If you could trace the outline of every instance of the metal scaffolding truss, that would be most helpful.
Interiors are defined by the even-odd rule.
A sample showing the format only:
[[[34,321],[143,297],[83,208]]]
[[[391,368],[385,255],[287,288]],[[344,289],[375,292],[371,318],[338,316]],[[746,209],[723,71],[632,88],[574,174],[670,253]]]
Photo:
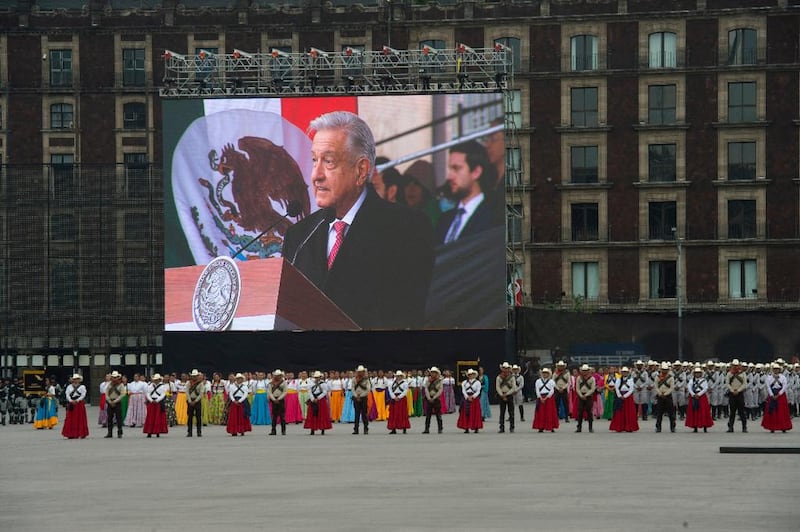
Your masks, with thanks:
[[[342,52],[329,52],[313,48],[301,53],[289,53],[274,48],[268,53],[253,53],[237,50],[230,54],[216,54],[202,49],[197,55],[184,55],[168,50],[164,51],[165,71],[161,96],[170,98],[213,97],[259,95],[323,94],[329,93],[377,94],[419,92],[484,92],[504,90],[509,86],[512,66],[510,50],[499,44],[492,48],[472,48],[463,44],[453,49],[436,49],[426,46],[418,50],[396,50],[385,45],[381,51],[365,51],[347,47]]]

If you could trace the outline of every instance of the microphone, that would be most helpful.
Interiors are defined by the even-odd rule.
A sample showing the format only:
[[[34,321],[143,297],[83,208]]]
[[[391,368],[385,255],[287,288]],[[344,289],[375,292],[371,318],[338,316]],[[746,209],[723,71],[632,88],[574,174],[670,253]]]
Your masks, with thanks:
[[[297,256],[301,249],[305,246],[312,236],[319,228],[324,222],[329,224],[335,220],[335,211],[331,208],[325,208],[323,216],[302,242],[297,248],[294,253],[290,262],[293,266],[297,257]]]
[[[288,217],[296,217],[302,213],[302,206],[300,202],[296,200],[290,200],[287,205],[286,213],[281,218],[248,242],[231,255],[232,259],[236,257],[256,241],[260,239],[266,233],[271,230]]]

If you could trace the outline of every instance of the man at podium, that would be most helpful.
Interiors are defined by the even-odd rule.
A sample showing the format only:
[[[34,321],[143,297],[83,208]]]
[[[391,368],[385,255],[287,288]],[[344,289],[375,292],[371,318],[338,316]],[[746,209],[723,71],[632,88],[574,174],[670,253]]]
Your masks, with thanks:
[[[313,136],[311,154],[313,163],[311,181],[319,210],[289,228],[284,238],[283,257],[295,266],[362,329],[395,329],[423,327],[425,307],[433,266],[433,233],[430,224],[422,214],[383,200],[376,194],[370,183],[375,167],[375,142],[369,126],[357,115],[342,110],[322,115],[310,122],[309,131]]]

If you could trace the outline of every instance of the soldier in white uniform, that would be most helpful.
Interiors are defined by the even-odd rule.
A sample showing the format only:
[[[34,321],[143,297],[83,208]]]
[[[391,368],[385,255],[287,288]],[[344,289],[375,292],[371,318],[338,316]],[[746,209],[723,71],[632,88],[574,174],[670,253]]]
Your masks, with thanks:
[[[592,410],[596,389],[596,382],[594,377],[588,364],[583,364],[580,368],[580,373],[576,379],[575,384],[575,390],[578,402],[577,409],[577,427],[575,432],[581,432],[584,416],[588,418],[588,431],[593,434],[593,419]]]
[[[515,376],[512,372],[512,366],[507,362],[503,362],[500,366],[501,373],[496,378],[496,389],[498,396],[500,410],[499,423],[499,433],[505,433],[505,425],[506,413],[508,413],[509,423],[509,431],[513,434],[515,427],[514,398],[518,390]]]
[[[524,377],[521,373],[521,368],[516,364],[512,366],[512,371],[515,381],[516,389],[513,402],[518,408],[520,417],[520,421],[525,421],[524,414],[524,397],[523,390],[525,381]]]
[[[647,369],[649,380],[649,385],[647,386],[648,400],[648,410],[654,417],[655,415],[656,393],[655,386],[659,371],[660,364],[656,361],[650,358],[647,363]]]
[[[729,404],[728,433],[733,433],[736,415],[738,412],[741,422],[743,434],[747,432],[747,417],[745,403],[745,397],[748,387],[747,374],[742,371],[742,365],[738,359],[734,359],[728,372],[725,377],[725,385],[728,392]]]
[[[443,381],[439,367],[433,366],[429,371],[429,376],[423,381],[423,391],[424,395],[426,416],[424,434],[429,434],[431,416],[435,415],[437,420],[438,432],[440,435],[443,431],[443,425],[441,413],[442,406],[440,398],[444,389]]]
[[[675,386],[673,392],[673,403],[681,420],[684,420],[686,408],[686,388],[688,379],[682,363],[676,360],[673,364],[673,374]]]
[[[634,402],[641,411],[642,421],[647,420],[648,406],[650,401],[648,387],[650,384],[649,372],[645,369],[643,360],[636,360],[635,367],[631,375],[634,383]]]
[[[656,433],[661,432],[662,428],[662,421],[665,413],[668,415],[670,423],[670,432],[675,432],[676,428],[676,413],[673,401],[673,394],[675,386],[675,379],[671,372],[669,363],[663,362],[660,367],[660,371],[656,378],[654,386],[655,395],[654,406],[654,414],[656,417]]]

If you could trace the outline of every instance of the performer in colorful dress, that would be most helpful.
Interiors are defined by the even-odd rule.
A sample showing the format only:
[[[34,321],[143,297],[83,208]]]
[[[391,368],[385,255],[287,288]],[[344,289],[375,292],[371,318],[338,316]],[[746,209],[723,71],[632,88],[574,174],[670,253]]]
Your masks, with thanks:
[[[476,433],[483,428],[483,421],[480,402],[481,384],[477,377],[478,373],[475,369],[471,368],[467,372],[467,378],[462,383],[462,389],[463,399],[461,404],[457,423],[457,427],[464,430],[467,434],[471,429]]]
[[[299,380],[295,378],[294,373],[288,372],[287,377],[286,417],[287,423],[297,424],[303,422],[303,415],[301,406],[299,400]]]
[[[609,426],[609,430],[617,432],[634,432],[639,430],[637,406],[633,397],[635,389],[633,378],[628,367],[622,367],[620,376],[616,381],[614,387],[616,398],[613,407],[613,415]]]
[[[688,383],[688,398],[687,413],[685,421],[685,427],[693,428],[693,432],[698,432],[698,428],[703,428],[703,432],[707,432],[707,429],[713,425],[712,415],[708,397],[707,395],[709,387],[708,381],[704,376],[704,372],[702,367],[698,365],[693,369],[693,374]]]
[[[307,411],[309,396],[309,390],[312,384],[312,380],[308,378],[308,373],[304,371],[299,372],[298,389],[298,398],[300,407],[302,414],[301,420],[305,419],[307,415]]]
[[[413,400],[413,417],[420,417],[424,415],[423,400],[424,400],[423,393],[423,388],[425,381],[425,377],[423,374],[422,370],[417,370],[414,383],[414,387],[412,388]]]
[[[264,372],[260,371],[256,373],[256,377],[253,381],[252,385],[253,387],[251,391],[254,395],[251,410],[250,420],[252,426],[261,425],[271,425],[271,417],[269,407],[269,402],[267,396],[268,381]]]
[[[151,378],[151,382],[146,386],[145,395],[147,414],[143,428],[143,432],[150,439],[154,433],[158,439],[161,434],[168,434],[168,428],[167,414],[165,402],[169,388],[168,384],[163,382],[163,378],[159,373],[155,373]]]
[[[604,376],[604,384],[603,388],[604,392],[603,415],[603,419],[610,420],[612,419],[614,411],[614,407],[616,396],[615,387],[617,378],[619,377],[616,372],[616,367],[608,367]]]
[[[186,425],[188,418],[186,396],[186,384],[189,378],[188,374],[182,373],[180,379],[175,381],[175,387],[176,391],[174,397],[174,405],[177,425]]]
[[[480,400],[482,416],[484,421],[487,419],[491,418],[491,409],[489,395],[491,389],[488,375],[486,375],[483,367],[478,367],[478,379],[481,383],[481,393]]]
[[[387,420],[389,415],[389,411],[386,399],[387,399],[386,391],[389,385],[389,380],[386,378],[383,370],[378,370],[377,375],[373,381],[373,399],[377,415],[376,420],[380,421]]]
[[[79,374],[72,374],[71,383],[66,387],[65,397],[67,402],[66,409],[66,415],[62,432],[62,436],[68,439],[82,439],[89,435],[88,423],[85,406],[85,399],[87,392],[86,388],[82,383],[83,377]]]
[[[38,430],[46,428],[50,430],[58,424],[58,420],[56,406],[56,392],[54,383],[51,383],[50,378],[45,378],[44,383],[45,394],[40,400],[35,412],[34,423],[34,428]]]
[[[605,382],[602,374],[593,367],[593,376],[595,380],[595,389],[596,391],[593,402],[592,414],[596,420],[603,417],[604,413],[603,409],[604,405],[603,389]]]
[[[389,429],[391,434],[396,434],[398,429],[402,429],[404,435],[407,433],[407,429],[411,428],[409,419],[408,404],[409,387],[405,375],[401,370],[395,371],[395,379],[389,387],[388,391],[390,399],[389,412],[389,417],[387,423],[387,429]]]
[[[125,426],[134,427],[141,427],[144,425],[146,413],[146,404],[145,395],[147,384],[139,373],[135,373],[131,382],[127,384],[128,390],[128,406],[124,422]]]
[[[521,423],[525,421],[524,412],[524,405],[525,399],[524,394],[525,378],[522,374],[520,365],[514,364],[512,367],[512,373],[515,379],[516,391],[513,397],[514,404],[518,409]]]
[[[106,374],[105,379],[99,386],[100,397],[99,408],[98,421],[98,425],[99,425],[105,428],[107,421],[107,416],[105,396],[105,391],[111,379],[110,374]]]
[[[761,424],[763,428],[773,433],[777,430],[784,432],[792,429],[791,415],[789,409],[787,395],[788,380],[785,374],[781,373],[782,369],[780,364],[776,362],[772,364],[772,374],[766,376],[767,398],[764,413]]]
[[[210,389],[211,397],[209,403],[209,407],[208,420],[209,424],[217,425],[221,425],[225,409],[226,395],[226,382],[221,379],[221,375],[215,372],[210,383]]]
[[[204,427],[208,425],[210,421],[210,411],[211,389],[211,384],[207,377],[204,373],[201,373],[201,378],[204,385],[204,392],[201,398],[201,410],[202,424]]]
[[[344,392],[344,401],[342,410],[341,421],[343,423],[353,423],[355,419],[355,410],[353,406],[352,380],[355,372],[349,371],[345,377],[341,379]]]
[[[445,370],[444,373],[443,384],[444,390],[440,398],[442,399],[443,413],[447,414],[454,413],[456,408],[455,399],[455,394],[454,390],[456,382],[450,370]]]
[[[340,422],[341,420],[344,403],[344,393],[343,384],[339,372],[333,370],[331,377],[327,382],[330,392],[330,402],[331,418],[332,422]]]
[[[309,395],[304,428],[310,429],[312,437],[316,430],[320,430],[323,436],[327,430],[332,428],[328,398],[328,387],[323,375],[320,371],[315,371],[313,375],[313,382],[309,389]]]
[[[129,405],[129,394],[127,393],[127,389],[129,382],[127,376],[123,375],[121,379],[121,383],[126,387],[126,393],[122,397],[120,404],[121,412],[121,418],[123,421],[123,426],[126,418]]]
[[[551,378],[552,374],[551,369],[546,367],[541,369],[539,378],[534,382],[534,390],[536,398],[536,403],[532,428],[537,429],[541,433],[547,430],[553,433],[559,426],[559,418],[555,396],[556,390],[556,382]]]
[[[164,402],[166,410],[168,426],[173,427],[177,425],[177,415],[175,409],[175,400],[177,396],[177,378],[175,373],[173,373],[168,377],[167,388],[167,394]]]
[[[226,431],[232,436],[244,436],[244,432],[251,432],[252,428],[250,423],[249,416],[245,411],[245,406],[249,393],[248,387],[245,381],[245,376],[241,373],[237,373],[232,384],[229,385],[229,393],[230,401]]]

